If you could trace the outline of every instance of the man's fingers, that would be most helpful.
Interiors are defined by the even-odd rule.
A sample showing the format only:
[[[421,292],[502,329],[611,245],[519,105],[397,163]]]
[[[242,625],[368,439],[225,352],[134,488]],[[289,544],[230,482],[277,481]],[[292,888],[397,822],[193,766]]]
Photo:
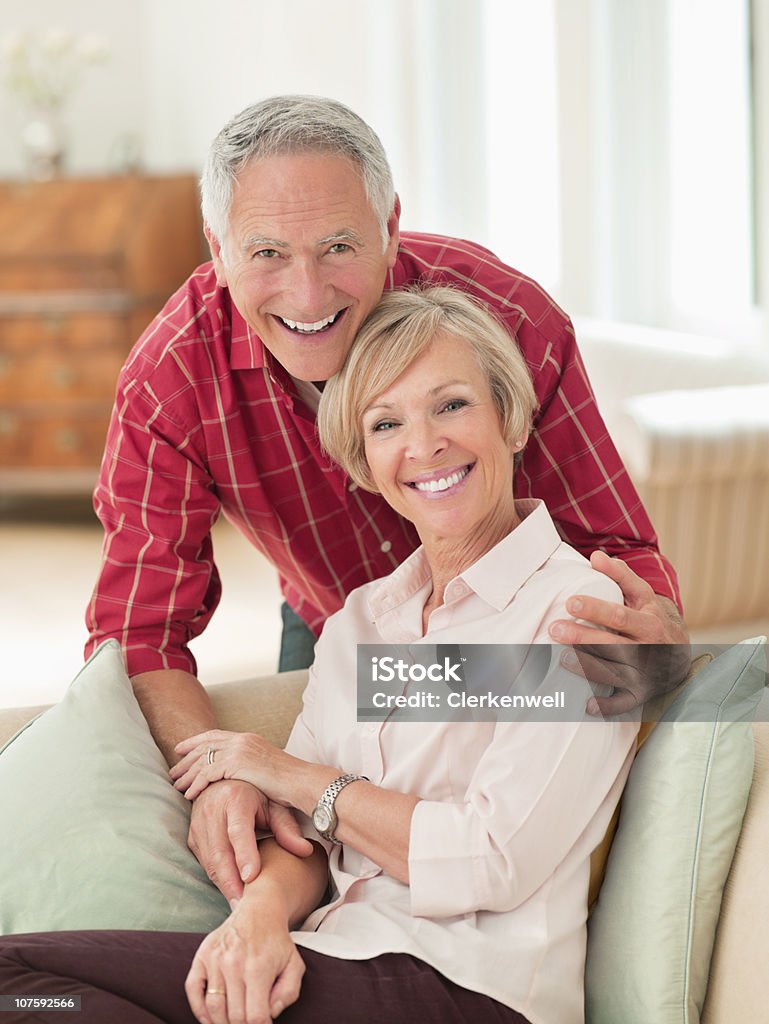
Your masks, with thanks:
[[[210,878],[229,902],[242,896],[244,885],[229,834],[228,803],[228,794],[223,791],[217,794],[215,785],[200,796],[193,804],[188,844]],[[255,816],[251,821],[250,830],[253,837]]]
[[[601,551],[596,551],[591,554],[590,560],[592,567],[616,582],[622,591],[625,604],[631,607],[641,607],[653,599],[654,593],[649,584],[639,576],[620,558],[613,558]]]
[[[269,825],[278,843],[287,851],[297,856],[305,857],[310,855],[313,850],[313,845],[309,840],[302,836],[298,823],[291,809],[271,802],[269,806]]]
[[[227,829],[234,854],[239,876],[244,884],[254,880],[260,872],[260,860],[254,828],[255,820],[253,816],[245,817],[234,815],[228,820]]]
[[[612,657],[612,653],[607,654],[607,648],[604,644],[592,651],[586,648],[565,652],[561,660],[572,671],[584,677],[590,684],[626,688],[630,688],[637,673],[628,662]],[[580,668],[576,669],[572,663],[573,657]],[[623,646],[622,650],[627,650],[627,646]]]
[[[563,645],[598,644],[604,645],[615,644],[630,644],[636,641],[618,635],[608,630],[594,627],[571,620],[557,620],[549,626],[549,633],[552,639]]]
[[[609,717],[628,713],[637,707],[640,699],[630,690],[621,690],[611,696],[603,697],[591,697],[587,704],[587,710],[590,715]]]

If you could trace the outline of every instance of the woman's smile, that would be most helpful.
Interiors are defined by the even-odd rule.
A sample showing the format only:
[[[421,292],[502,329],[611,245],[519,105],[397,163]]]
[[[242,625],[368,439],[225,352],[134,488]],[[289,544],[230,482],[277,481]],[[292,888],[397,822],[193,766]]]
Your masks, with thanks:
[[[462,466],[456,469],[437,471],[431,474],[426,474],[416,479],[406,482],[406,486],[411,487],[429,500],[440,499],[455,494],[465,482],[475,466],[475,462],[471,464]]]
[[[489,548],[502,536],[509,532],[517,522],[512,489],[513,465],[511,449],[503,434],[500,417],[486,374],[467,340],[441,331],[427,349],[383,392],[373,398],[363,413],[365,455],[374,484],[388,502],[415,525],[427,549],[437,542]]]

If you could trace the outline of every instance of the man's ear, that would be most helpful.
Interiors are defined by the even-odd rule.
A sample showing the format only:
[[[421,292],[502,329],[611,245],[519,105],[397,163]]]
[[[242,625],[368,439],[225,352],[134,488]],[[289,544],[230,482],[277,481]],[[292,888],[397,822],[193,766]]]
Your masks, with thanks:
[[[225,266],[222,253],[222,246],[219,240],[213,233],[210,227],[206,224],[204,227],[204,233],[209,245],[218,285],[223,288],[227,286],[227,279]]]
[[[392,268],[396,261],[398,247],[400,238],[399,225],[399,221],[401,210],[401,205],[399,197],[396,192],[393,208],[387,222],[388,238],[386,249],[388,264],[388,268]]]

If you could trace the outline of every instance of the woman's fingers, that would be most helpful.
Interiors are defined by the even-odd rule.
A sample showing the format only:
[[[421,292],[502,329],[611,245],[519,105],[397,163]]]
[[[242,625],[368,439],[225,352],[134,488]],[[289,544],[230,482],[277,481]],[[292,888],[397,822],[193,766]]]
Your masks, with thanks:
[[[287,1007],[293,1004],[299,997],[302,979],[305,972],[305,965],[297,949],[295,948],[281,975],[277,978],[270,994],[269,1005],[270,1014],[275,1019]]]

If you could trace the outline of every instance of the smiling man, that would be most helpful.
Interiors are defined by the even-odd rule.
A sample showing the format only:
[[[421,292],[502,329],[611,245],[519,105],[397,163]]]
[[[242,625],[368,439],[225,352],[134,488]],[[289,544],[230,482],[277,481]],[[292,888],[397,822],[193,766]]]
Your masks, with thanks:
[[[106,531],[102,567],[88,612],[90,650],[107,636],[119,639],[138,699],[158,744],[171,763],[175,743],[217,725],[187,644],[204,629],[219,601],[220,585],[212,550],[211,527],[222,511],[277,568],[286,602],[282,669],[309,663],[313,637],[353,588],[388,574],[417,547],[416,531],[381,499],[359,488],[319,450],[315,420],[321,384],[339,370],[360,326],[386,290],[429,281],[462,287],[484,302],[517,340],[531,371],[539,405],[533,432],[516,474],[517,497],[543,499],[564,538],[587,556],[599,549],[593,564],[620,583],[625,607],[587,597],[569,605],[569,612],[597,628],[573,621],[556,623],[550,634],[563,643],[622,643],[628,652],[618,671],[622,688],[607,709],[619,712],[643,698],[650,678],[672,686],[688,668],[687,636],[677,613],[675,574],[658,551],[654,531],[601,420],[581,362],[570,321],[540,287],[475,244],[434,235],[399,234],[399,204],[382,144],[364,121],[340,103],[311,97],[277,97],[248,108],[227,124],[212,144],[202,182],[202,209],[213,262],[200,267],[170,300],[137,343],[121,374],[94,505]],[[271,805],[246,783],[222,782],[209,787],[194,803],[189,842],[213,880],[231,900],[259,870],[253,823],[273,829],[284,846],[298,853],[310,852],[282,808]],[[664,662],[649,669],[649,651]]]

